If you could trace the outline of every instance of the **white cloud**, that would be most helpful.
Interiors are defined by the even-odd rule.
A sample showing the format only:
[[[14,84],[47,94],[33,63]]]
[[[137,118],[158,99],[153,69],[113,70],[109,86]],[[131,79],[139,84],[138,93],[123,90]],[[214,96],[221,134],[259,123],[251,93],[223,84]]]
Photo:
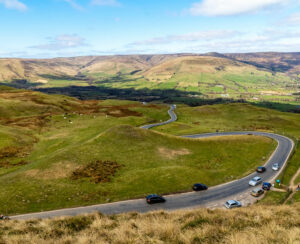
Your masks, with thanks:
[[[91,3],[92,5],[105,6],[120,7],[121,5],[121,3],[116,0],[91,0]]]
[[[6,8],[11,9],[15,9],[21,11],[26,11],[28,9],[26,5],[18,0],[0,0],[0,4],[3,4]]]
[[[291,0],[203,0],[202,2],[198,2],[193,4],[189,11],[192,15],[215,16],[221,16],[236,15],[245,13],[249,13],[264,9],[270,7],[291,2]]]
[[[85,46],[87,46],[85,39],[77,35],[73,34],[74,35],[60,35],[53,38],[49,38],[49,43],[35,46],[33,46],[30,48],[49,50],[60,50],[64,49],[75,48]]]
[[[80,5],[74,0],[62,0],[64,1],[71,5],[73,8],[78,10],[82,11],[84,8]]]
[[[237,52],[252,52],[275,51],[283,51],[294,52],[300,50],[300,30],[281,28],[276,27],[272,29],[271,28],[250,32],[249,31],[239,32],[231,30],[224,30],[201,32],[157,38],[147,40],[133,43],[123,47],[123,51],[118,51],[124,53],[132,53],[132,50],[138,50],[134,53],[149,53],[149,50],[153,50],[152,53],[195,53],[218,52],[222,53]]]
[[[286,21],[283,21],[286,23],[292,25],[300,25],[300,12],[298,13],[292,14],[292,15],[288,17]]]
[[[205,41],[222,38],[231,38],[239,34],[237,33],[239,32],[228,30],[214,30],[210,31],[205,31],[190,33],[185,34],[181,35],[170,35],[170,36],[154,38],[142,41],[136,42],[129,44],[130,45],[134,46],[147,45],[168,44],[174,42],[184,42]]]

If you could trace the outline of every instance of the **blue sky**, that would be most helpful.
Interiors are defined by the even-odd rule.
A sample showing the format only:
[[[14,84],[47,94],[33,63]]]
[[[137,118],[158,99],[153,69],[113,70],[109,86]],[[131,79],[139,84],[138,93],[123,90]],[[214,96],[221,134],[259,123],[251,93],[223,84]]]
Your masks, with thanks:
[[[245,52],[268,51],[300,51],[300,0],[179,0],[41,0],[0,0],[0,57],[48,58],[53,57],[89,55],[176,53],[189,52],[199,53],[214,52]]]

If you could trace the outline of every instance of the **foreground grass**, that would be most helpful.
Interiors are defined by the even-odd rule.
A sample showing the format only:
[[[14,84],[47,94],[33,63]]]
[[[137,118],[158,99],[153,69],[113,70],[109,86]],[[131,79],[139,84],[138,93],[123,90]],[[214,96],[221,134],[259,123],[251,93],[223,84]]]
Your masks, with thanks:
[[[284,202],[288,197],[290,193],[291,192],[284,192],[270,191],[265,193],[264,198],[262,198],[259,202],[259,204],[269,205],[273,205],[277,204],[279,205],[284,203]]]
[[[300,204],[295,204],[291,206],[255,206],[233,210],[228,210],[214,209],[216,210],[203,209],[168,212],[160,211],[143,214],[133,213],[109,216],[98,214],[65,218],[42,220],[18,221],[6,221],[1,223],[1,233],[0,240],[4,243],[219,243],[242,244],[255,243],[259,244],[272,243],[300,243]]]

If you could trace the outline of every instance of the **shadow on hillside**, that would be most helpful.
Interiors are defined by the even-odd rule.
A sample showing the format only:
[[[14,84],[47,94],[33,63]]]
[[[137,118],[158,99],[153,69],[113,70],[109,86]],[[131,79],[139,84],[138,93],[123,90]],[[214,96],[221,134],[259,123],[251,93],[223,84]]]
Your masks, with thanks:
[[[7,86],[19,89],[34,89],[36,87],[43,85],[43,83],[31,83],[25,79],[18,79],[14,80],[9,83],[0,83],[0,85],[5,86]]]
[[[286,103],[281,103],[264,101],[255,103],[246,101],[242,99],[234,100],[235,99],[223,98],[207,99],[203,97],[201,93],[184,91],[173,89],[151,89],[143,88],[145,89],[123,88],[111,88],[100,86],[74,86],[64,87],[42,88],[37,88],[39,84],[27,83],[27,82],[19,80],[8,84],[6,83],[0,83],[0,85],[10,86],[16,88],[29,89],[50,94],[60,94],[75,97],[82,100],[93,100],[118,99],[138,101],[153,102],[157,101],[159,102],[170,103],[185,104],[191,106],[211,105],[215,104],[238,103],[247,103],[255,106],[267,108],[285,112],[300,113],[300,106]]]
[[[168,103],[181,103],[186,104],[192,106],[198,106],[208,104],[219,104],[223,103],[246,102],[242,100],[237,100],[220,98],[212,99],[207,99],[200,97],[202,94],[198,92],[192,92],[184,91],[173,89],[148,89],[146,88],[142,89],[126,88],[121,89],[119,88],[110,88],[99,86],[100,87],[92,86],[81,87],[77,86],[71,86],[67,87],[43,88],[38,88],[34,89],[34,90],[50,94],[61,94],[71,96],[78,98],[82,100],[93,99],[122,99],[129,100],[150,102],[157,101]]]
[[[50,94],[61,94],[71,96],[78,98],[82,100],[93,99],[97,99],[101,100],[106,99],[120,99],[129,100],[150,102],[157,101],[167,103],[178,103],[185,104],[191,106],[196,106],[217,104],[234,103],[248,103],[252,105],[276,110],[286,112],[300,113],[300,107],[296,105],[286,104],[282,103],[270,102],[265,101],[252,103],[253,102],[248,102],[242,99],[235,100],[233,99],[223,98],[207,99],[200,97],[201,93],[196,92],[192,92],[182,91],[174,89],[139,89],[137,90],[133,88],[122,89],[118,88],[110,88],[98,86],[78,87],[80,86],[71,86],[59,88],[61,87],[51,88],[39,88],[33,89],[38,91],[43,92]]]

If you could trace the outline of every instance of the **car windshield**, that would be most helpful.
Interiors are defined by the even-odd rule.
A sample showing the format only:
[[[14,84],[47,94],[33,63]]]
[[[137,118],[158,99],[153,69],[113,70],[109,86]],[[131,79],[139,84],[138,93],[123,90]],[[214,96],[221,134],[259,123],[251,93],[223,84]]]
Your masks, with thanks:
[[[262,178],[258,177],[254,177],[253,179],[254,181],[258,181]]]

